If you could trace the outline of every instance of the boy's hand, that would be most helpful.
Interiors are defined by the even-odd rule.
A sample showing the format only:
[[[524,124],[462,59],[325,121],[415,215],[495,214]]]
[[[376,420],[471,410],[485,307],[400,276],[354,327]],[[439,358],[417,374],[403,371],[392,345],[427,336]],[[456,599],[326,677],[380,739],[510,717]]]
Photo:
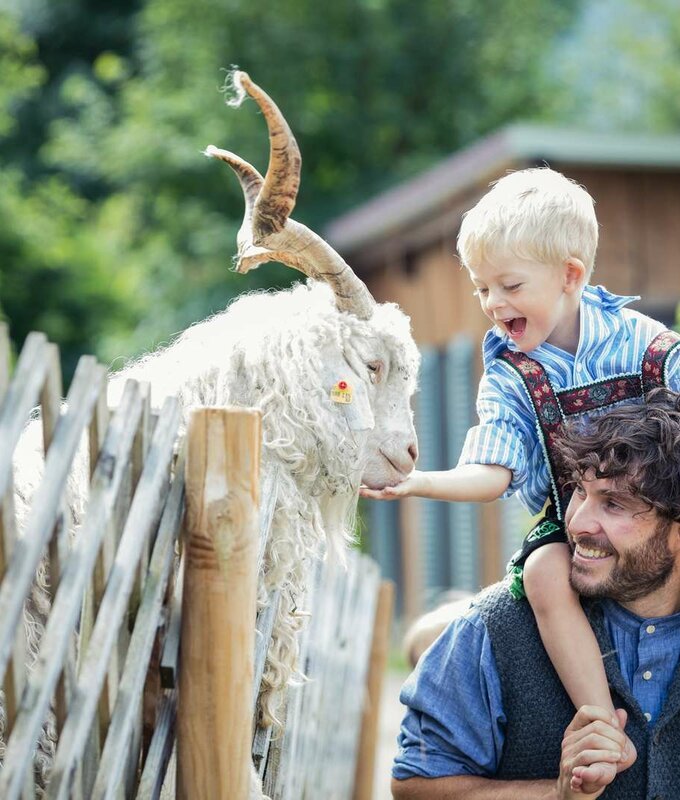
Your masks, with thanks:
[[[421,487],[423,473],[419,471],[414,470],[400,483],[395,486],[378,489],[371,489],[365,486],[361,486],[358,493],[363,497],[379,500],[393,500],[409,496],[418,491]]]

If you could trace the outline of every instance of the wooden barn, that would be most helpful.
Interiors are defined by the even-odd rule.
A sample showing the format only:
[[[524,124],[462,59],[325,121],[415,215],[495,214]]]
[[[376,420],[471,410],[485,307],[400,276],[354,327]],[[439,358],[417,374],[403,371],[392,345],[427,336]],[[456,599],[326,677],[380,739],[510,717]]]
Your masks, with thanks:
[[[680,293],[680,137],[588,132],[516,123],[445,159],[427,171],[374,198],[330,223],[325,236],[356,270],[379,301],[394,300],[410,315],[416,340],[423,350],[423,370],[416,410],[422,469],[446,468],[456,463],[467,426],[475,423],[474,399],[481,366],[481,340],[488,327],[465,271],[460,268],[455,252],[461,217],[487,190],[489,183],[509,171],[546,164],[584,185],[595,199],[601,233],[593,281],[617,293],[642,295],[635,308],[673,325]],[[386,574],[398,582],[402,610],[408,617],[424,609],[447,587],[473,590],[500,577],[528,522],[514,499],[481,506],[453,505],[415,499],[394,503],[370,503],[370,546]]]

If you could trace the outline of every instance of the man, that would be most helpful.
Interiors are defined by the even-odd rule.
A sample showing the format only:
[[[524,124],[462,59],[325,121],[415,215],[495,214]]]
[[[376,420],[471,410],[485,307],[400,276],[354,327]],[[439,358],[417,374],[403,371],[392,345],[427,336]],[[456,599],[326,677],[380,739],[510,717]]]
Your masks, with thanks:
[[[571,581],[581,597],[602,651],[617,714],[614,719],[602,708],[585,706],[575,712],[543,648],[529,604],[513,599],[502,584],[479,595],[470,611],[449,626],[422,659],[402,691],[402,700],[409,708],[402,725],[392,787],[394,798],[464,800],[563,800],[671,798],[680,796],[680,672],[677,668],[680,649],[680,396],[662,388],[649,394],[646,404],[618,406],[590,422],[586,430],[566,432],[561,448],[565,471],[574,477],[574,493],[565,517],[573,555]],[[605,787],[582,781],[583,768],[598,762],[625,762],[623,727],[637,749],[637,760]]]

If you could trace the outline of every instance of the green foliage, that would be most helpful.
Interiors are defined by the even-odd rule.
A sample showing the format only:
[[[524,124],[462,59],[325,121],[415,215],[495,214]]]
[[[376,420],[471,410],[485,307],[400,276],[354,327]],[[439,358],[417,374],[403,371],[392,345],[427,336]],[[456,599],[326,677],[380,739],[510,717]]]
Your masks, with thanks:
[[[18,106],[38,88],[45,78],[45,71],[36,61],[36,48],[34,42],[26,36],[21,34],[14,20],[7,16],[0,15],[0,68],[2,72],[2,80],[0,84],[0,136],[5,136],[11,132],[15,126],[15,113]]]

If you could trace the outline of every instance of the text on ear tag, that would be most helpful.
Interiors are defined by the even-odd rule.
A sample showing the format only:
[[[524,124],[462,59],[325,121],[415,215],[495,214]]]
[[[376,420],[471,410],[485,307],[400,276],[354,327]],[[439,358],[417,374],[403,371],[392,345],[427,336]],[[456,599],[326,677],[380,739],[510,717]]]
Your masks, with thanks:
[[[347,404],[352,403],[352,389],[346,381],[341,380],[331,389],[330,398],[333,402]]]

